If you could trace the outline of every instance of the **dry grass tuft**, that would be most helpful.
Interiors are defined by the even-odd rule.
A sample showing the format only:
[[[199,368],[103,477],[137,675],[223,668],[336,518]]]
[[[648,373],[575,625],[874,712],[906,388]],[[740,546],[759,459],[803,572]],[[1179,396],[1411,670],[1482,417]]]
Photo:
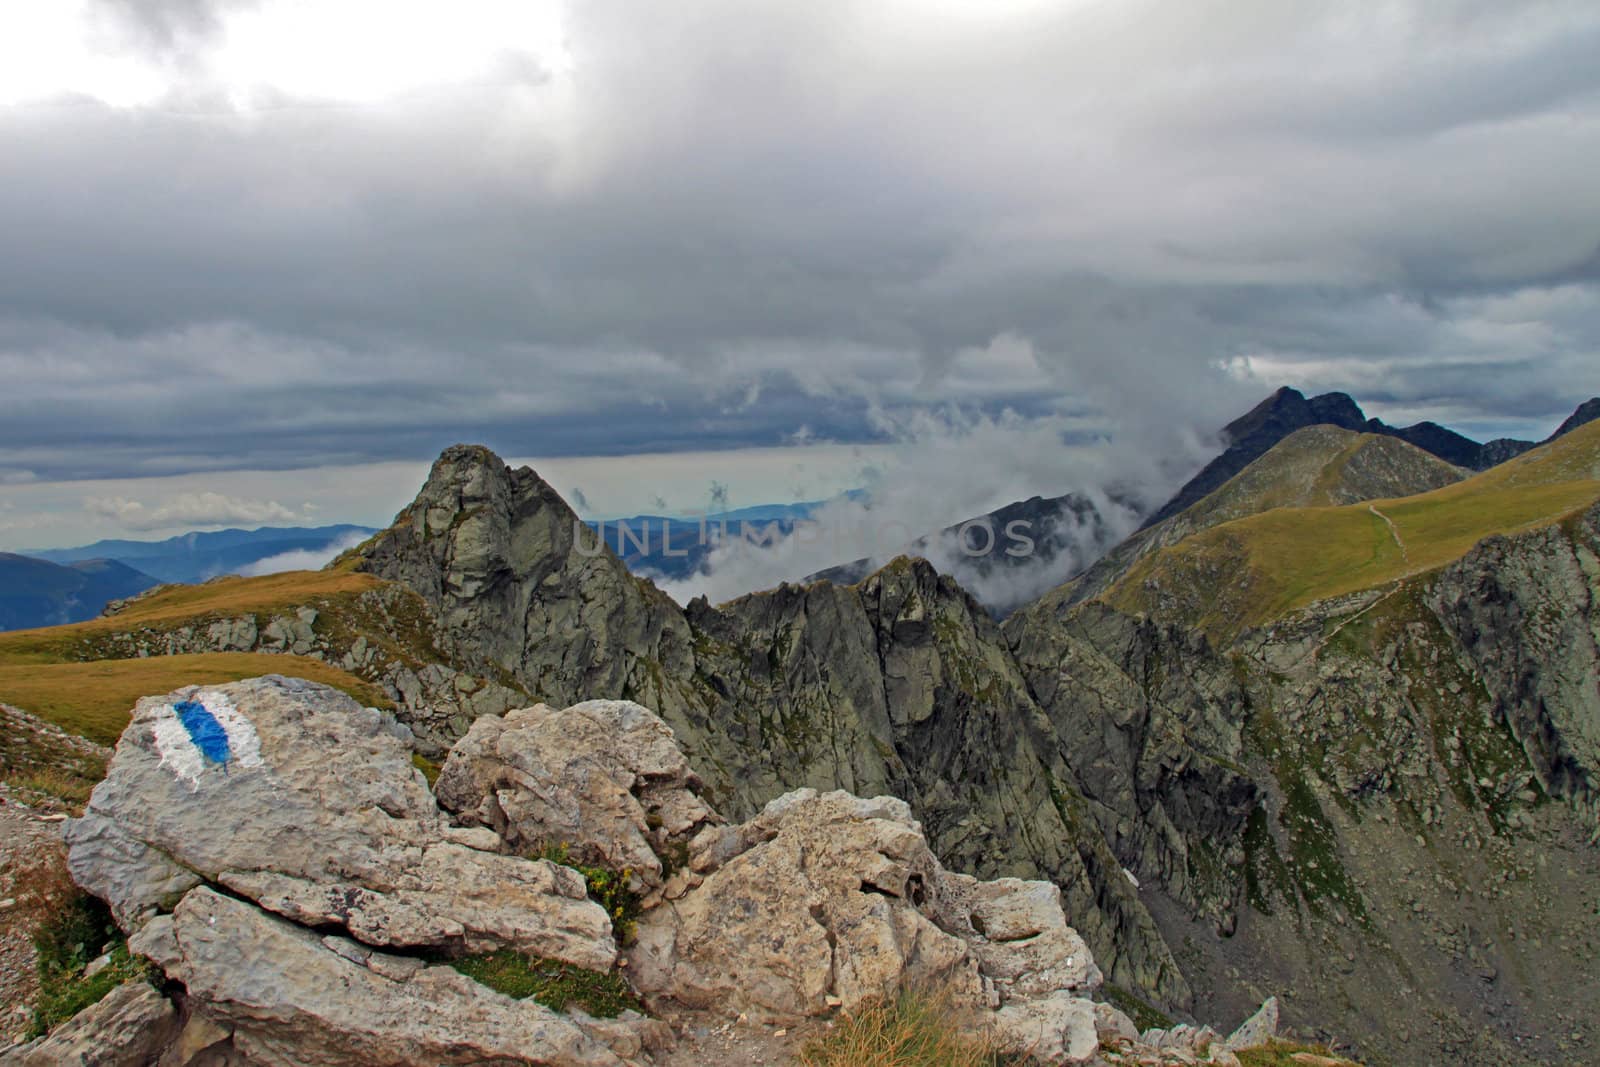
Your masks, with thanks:
[[[804,1048],[799,1058],[802,1067],[993,1067],[1020,1062],[1001,1053],[991,1034],[971,1021],[971,1013],[963,1011],[946,991],[905,991],[894,997],[870,1000],[840,1017],[830,1031]]]
[[[211,685],[276,673],[323,683],[346,692],[364,704],[386,707],[388,699],[375,685],[313,658],[283,654],[251,653],[204,653],[88,662],[7,664],[0,657],[0,700],[20,707],[69,731],[106,745],[114,745],[127,723],[130,711],[140,697],[164,693],[186,685]]]
[[[26,802],[35,806],[50,800],[62,802],[76,814],[80,815],[97,781],[53,767],[44,767],[0,772],[0,780]]]

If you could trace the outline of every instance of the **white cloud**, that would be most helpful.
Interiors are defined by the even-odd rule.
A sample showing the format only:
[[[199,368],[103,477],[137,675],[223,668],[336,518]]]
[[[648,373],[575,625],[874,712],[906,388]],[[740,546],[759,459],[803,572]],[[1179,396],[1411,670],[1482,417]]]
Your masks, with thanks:
[[[868,472],[865,498],[837,497],[816,510],[808,527],[771,545],[751,542],[761,531],[730,539],[710,554],[706,573],[658,584],[681,603],[702,594],[716,603],[866,556],[879,565],[904,552],[915,539],[1022,499],[1078,492],[1095,499],[1109,525],[1101,535],[1068,523],[1060,528],[1056,556],[1008,573],[997,571],[980,581],[982,594],[993,602],[1015,602],[1026,593],[1046,590],[1076,571],[1137,524],[1135,512],[1107,498],[1110,490],[1149,509],[1161,502],[1212,453],[1205,441],[1167,438],[1156,448],[1154,430],[1130,427],[1111,442],[1072,446],[1064,438],[1084,431],[1084,420],[1062,415],[1030,417],[1011,412],[993,416],[946,408],[903,416],[878,412],[879,427],[895,439]],[[969,579],[956,545],[938,540],[926,554],[941,570]]]
[[[264,558],[242,568],[240,574],[247,577],[301,570],[317,570],[329,563],[341,553],[362,543],[365,538],[363,534],[350,534],[321,549],[295,550]]]
[[[113,519],[128,529],[143,531],[195,527],[236,525],[260,525],[301,521],[305,516],[273,500],[241,499],[213,491],[181,493],[153,506],[122,496],[84,498],[84,507],[90,514]]]

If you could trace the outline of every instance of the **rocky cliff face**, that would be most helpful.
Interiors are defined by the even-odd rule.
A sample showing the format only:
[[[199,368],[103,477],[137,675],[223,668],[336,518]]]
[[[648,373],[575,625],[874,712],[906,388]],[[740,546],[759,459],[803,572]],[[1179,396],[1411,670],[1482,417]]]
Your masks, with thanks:
[[[1070,743],[1035,699],[999,628],[976,602],[922,561],[900,560],[856,586],[790,585],[716,606],[698,600],[683,612],[647,583],[634,578],[603,545],[586,557],[572,511],[531,471],[511,472],[482,449],[454,448],[442,455],[418,500],[366,549],[361,568],[416,589],[438,613],[454,641],[479,645],[533,695],[553,702],[598,697],[632,698],[656,708],[674,729],[723,810],[747,816],[784,790],[803,787],[889,793],[908,799],[943,861],[973,874],[1046,876],[1062,886],[1072,911],[1111,979],[1176,1007],[1189,1001],[1185,981],[1075,783],[1066,755]]]
[[[1428,606],[1461,650],[1494,703],[1492,715],[1504,723],[1523,750],[1542,791],[1591,811],[1600,810],[1600,604],[1600,508],[1599,504],[1561,525],[1513,537],[1493,537],[1441,573],[1428,587]]]
[[[1577,640],[1552,618],[1549,639],[1521,645],[1493,606],[1529,597],[1549,606],[1584,573],[1580,548],[1561,549],[1537,535],[1518,550],[1527,574],[1483,560],[1428,588],[1453,592],[1460,605],[1421,614],[1384,640],[1363,629],[1400,598],[1319,605],[1222,653],[1183,630],[1131,619],[1103,607],[1048,599],[998,626],[956,586],[917,561],[899,561],[851,588],[818,582],[675,612],[605,554],[582,560],[553,536],[520,534],[516,514],[538,531],[571,518],[527,473],[468,472],[490,457],[451,452],[410,515],[431,515],[433,560],[505,559],[517,541],[556,546],[557,562],[477,569],[501,578],[452,580],[431,593],[426,562],[417,585],[447,613],[457,604],[460,641],[479,625],[516,628],[495,646],[533,694],[632,697],[661,708],[724,809],[743,818],[787,788],[847,789],[905,797],[942,860],[969,873],[1051,878],[1109,979],[1167,1007],[1197,1006],[1225,1016],[1259,1000],[1264,975],[1297,992],[1286,1010],[1362,1036],[1371,1053],[1405,1063],[1422,1048],[1476,1062],[1516,1062],[1515,1023],[1553,1043],[1572,1003],[1500,977],[1541,957],[1531,946],[1494,968],[1500,987],[1460,972],[1488,958],[1483,928],[1501,899],[1478,910],[1436,894],[1464,878],[1457,837],[1442,858],[1423,848],[1397,883],[1384,880],[1379,856],[1409,851],[1394,810],[1470,821],[1484,850],[1531,878],[1530,900],[1547,900],[1561,882],[1539,874],[1534,840],[1577,833],[1579,811],[1515,799],[1538,783],[1514,730],[1535,739],[1549,727],[1512,727],[1496,701],[1474,702],[1460,694],[1491,691],[1493,671],[1524,680],[1505,705],[1537,709],[1541,693],[1559,693],[1565,749],[1580,746],[1593,670],[1562,650]],[[613,649],[607,674],[570,629],[584,605],[610,606],[617,588],[642,615],[600,619],[594,644]],[[1391,486],[1397,443],[1385,442],[1341,467],[1376,485]],[[1426,1023],[1403,1022],[1370,991],[1400,981],[1430,1005]],[[537,506],[432,491],[458,482],[496,486]],[[458,548],[452,539],[487,512],[508,516],[487,548],[475,532]],[[381,540],[364,565],[401,582],[408,577]],[[1459,791],[1469,763],[1500,792]],[[1503,573],[1519,592],[1491,590],[1481,573]],[[490,593],[493,612],[475,604],[498,580],[527,588]],[[1553,755],[1549,783],[1579,779]],[[1553,930],[1572,918],[1559,908],[1542,912]],[[1446,594],[1410,592],[1408,605]],[[568,607],[524,606],[523,596]],[[1437,478],[1456,475],[1428,460]]]
[[[1588,930],[1600,860],[1595,851],[1592,732],[1597,708],[1593,601],[1596,507],[1563,525],[1487,541],[1454,565],[1386,587],[1320,603],[1241,638],[1228,655],[1249,707],[1240,759],[1264,797],[1244,830],[1246,905],[1234,938],[1206,943],[1161,907],[1155,909],[1169,942],[1188,940],[1194,955],[1179,954],[1202,1010],[1221,1011],[1231,995],[1247,1002],[1252,986],[1229,993],[1240,970],[1293,989],[1301,1002],[1350,1005],[1340,1020],[1365,1047],[1390,1062],[1564,1062],[1592,1056],[1594,1038],[1583,1005],[1600,993],[1593,971],[1600,949]],[[1404,990],[1404,1006],[1376,990]]]

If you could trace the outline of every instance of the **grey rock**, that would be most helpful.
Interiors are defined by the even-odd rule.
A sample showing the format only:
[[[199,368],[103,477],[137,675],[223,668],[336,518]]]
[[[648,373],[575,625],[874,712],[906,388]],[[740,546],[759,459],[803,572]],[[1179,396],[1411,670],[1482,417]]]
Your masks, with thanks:
[[[583,878],[569,868],[483,852],[445,839],[445,821],[406,749],[384,726],[382,715],[323,685],[271,677],[141,700],[85,813],[68,827],[69,866],[77,882],[109,901],[121,921],[133,930],[202,879],[228,888],[301,923],[341,926],[366,944],[483,951],[507,946],[603,970],[616,958],[609,920],[602,908],[587,899]],[[230,724],[236,758],[222,765],[205,758],[185,738],[172,708],[182,699],[197,700]]]
[[[481,717],[454,747],[434,787],[440,803],[466,823],[491,828],[514,849],[525,852],[549,845],[564,845],[573,861],[630,871],[648,889],[661,889],[673,851],[682,851],[699,831],[722,820],[698,794],[702,787],[669,728],[659,717],[637,704],[624,701],[590,701],[557,711],[543,705],[508,712],[504,717]]]
[[[1096,1048],[1091,995],[1102,979],[1083,940],[1067,926],[1055,885],[1011,879],[985,883],[943,870],[905,803],[889,797],[863,799],[844,793],[801,790],[773,800],[758,817],[738,826],[708,828],[697,837],[689,863],[703,880],[679,899],[646,912],[629,955],[628,973],[650,1000],[732,1015],[747,1011],[778,1022],[813,1016],[909,988],[942,987],[971,1010],[1000,1009],[991,1019],[1009,1046],[1055,1057],[1051,1062],[1078,1062],[1083,1047]]]
[[[500,1063],[616,1067],[624,1061],[574,1022],[536,1003],[505,998],[443,966],[426,966],[399,980],[329,949],[317,935],[242,902],[201,887],[186,896],[172,917],[180,957],[169,973],[202,1005],[211,1021],[232,1031],[232,1044],[253,1063],[274,1067],[315,1063],[329,1067],[399,1067],[403,1065]]]
[[[1226,1049],[1233,1051],[1258,1047],[1265,1045],[1277,1036],[1279,1023],[1279,1004],[1276,997],[1268,997],[1259,1009],[1230,1034],[1223,1044]]]
[[[1096,1022],[1096,1006],[1090,1001],[1059,992],[1048,997],[1011,1002],[1002,1006],[994,1016],[997,1035],[1003,1048],[1046,1064],[1057,1065],[1087,1064],[1097,1061],[1100,1044]]]
[[[149,984],[136,979],[120,986],[45,1036],[0,1056],[0,1067],[148,1067],[179,1030],[175,1007]]]

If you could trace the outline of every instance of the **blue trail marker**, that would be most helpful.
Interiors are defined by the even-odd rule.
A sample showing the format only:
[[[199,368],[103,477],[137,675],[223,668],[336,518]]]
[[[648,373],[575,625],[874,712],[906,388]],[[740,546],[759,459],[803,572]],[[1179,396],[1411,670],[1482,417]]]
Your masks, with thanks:
[[[217,764],[227,764],[231,757],[230,743],[227,731],[214,715],[200,701],[184,700],[176,704],[174,708],[180,721],[196,748],[210,761]]]

